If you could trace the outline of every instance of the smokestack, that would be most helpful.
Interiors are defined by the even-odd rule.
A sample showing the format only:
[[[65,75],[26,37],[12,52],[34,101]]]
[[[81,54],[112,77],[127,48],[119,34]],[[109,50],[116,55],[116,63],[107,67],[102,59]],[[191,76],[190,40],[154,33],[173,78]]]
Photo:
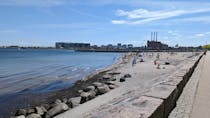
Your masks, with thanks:
[[[153,39],[153,32],[151,32],[151,42]]]
[[[157,41],[157,31],[156,33],[156,43]]]

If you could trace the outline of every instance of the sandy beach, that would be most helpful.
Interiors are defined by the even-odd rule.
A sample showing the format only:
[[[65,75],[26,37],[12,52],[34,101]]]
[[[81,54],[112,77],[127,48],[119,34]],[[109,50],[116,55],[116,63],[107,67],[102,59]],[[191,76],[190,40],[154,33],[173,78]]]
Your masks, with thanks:
[[[17,109],[29,109],[45,104],[53,104],[57,99],[62,100],[65,98],[67,99],[77,97],[81,95],[77,90],[83,90],[89,86],[93,85],[94,82],[106,83],[108,81],[104,79],[104,76],[111,75],[110,77],[116,79],[113,82],[116,88],[106,93],[101,95],[97,95],[96,98],[87,101],[74,108],[69,107],[69,110],[63,113],[56,116],[56,118],[66,118],[70,117],[75,118],[94,117],[105,118],[113,109],[117,105],[123,105],[128,98],[131,99],[142,95],[154,86],[155,86],[164,81],[173,74],[175,73],[181,68],[185,67],[189,63],[191,63],[195,61],[200,53],[190,52],[169,53],[165,52],[159,52],[155,53],[151,52],[146,53],[138,53],[140,54],[132,53],[128,53],[120,58],[118,60],[115,64],[106,68],[91,74],[83,79],[79,81],[73,86],[67,89],[54,92],[38,94],[32,94],[20,95],[4,104],[5,111],[3,115],[6,117],[13,116]],[[126,80],[122,81],[121,82],[121,78],[128,74],[132,76],[124,79]],[[133,63],[135,57],[136,64]],[[108,117],[113,117],[112,115]]]
[[[114,71],[122,73],[120,74],[115,76],[117,79],[116,83],[119,87],[103,95],[98,96],[98,97],[83,104],[75,108],[69,110],[55,117],[58,118],[65,118],[70,117],[75,118],[79,118],[96,117],[101,118],[114,117],[114,116],[115,115],[111,114],[113,109],[117,106],[121,105],[126,104],[126,100],[129,98],[131,99],[137,97],[135,96],[140,96],[146,92],[151,88],[156,85],[164,81],[170,76],[175,73],[181,68],[185,67],[189,62],[194,62],[198,57],[199,53],[194,53],[190,52],[186,53],[166,53],[162,52],[164,53],[142,53],[141,55],[143,56],[144,62],[140,62],[141,58],[137,58],[137,62],[133,67],[132,64],[132,59],[126,64],[122,65]],[[123,75],[127,74],[131,74],[132,78],[127,78],[125,82],[122,83],[118,81]],[[160,64],[160,69],[157,69],[157,65],[154,65],[154,60],[158,59],[157,58],[157,54],[161,55],[157,61],[157,64]],[[169,65],[165,65],[165,61],[170,63]],[[120,117],[121,116],[117,116],[115,117]]]

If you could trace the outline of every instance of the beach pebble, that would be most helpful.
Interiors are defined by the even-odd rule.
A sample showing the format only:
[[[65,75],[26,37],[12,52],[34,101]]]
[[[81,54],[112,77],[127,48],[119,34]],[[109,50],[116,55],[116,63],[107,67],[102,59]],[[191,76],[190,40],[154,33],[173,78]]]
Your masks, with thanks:
[[[46,113],[45,118],[50,118],[56,115],[65,111],[69,109],[68,105],[65,104],[65,103],[61,103],[52,108]]]
[[[36,114],[34,113],[29,115],[25,118],[41,118],[40,114]]]
[[[125,82],[126,80],[126,78],[122,77],[120,78],[120,82]]]
[[[16,116],[25,115],[26,115],[27,111],[24,109],[18,109],[16,113]]]
[[[95,90],[95,86],[89,86],[87,87],[83,90],[84,92],[93,91]]]
[[[133,77],[129,74],[126,74],[125,73],[124,78],[130,78]]]
[[[99,96],[101,94],[103,94],[109,92],[110,90],[108,86],[109,85],[104,84],[104,85],[97,87],[98,91]]]
[[[67,103],[71,108],[72,108],[76,107],[80,105],[81,97],[73,97],[75,98],[70,98]]]
[[[103,85],[103,84],[99,82],[95,82],[92,84],[96,87],[99,87]]]
[[[108,85],[110,89],[114,89],[118,86],[115,85]]]

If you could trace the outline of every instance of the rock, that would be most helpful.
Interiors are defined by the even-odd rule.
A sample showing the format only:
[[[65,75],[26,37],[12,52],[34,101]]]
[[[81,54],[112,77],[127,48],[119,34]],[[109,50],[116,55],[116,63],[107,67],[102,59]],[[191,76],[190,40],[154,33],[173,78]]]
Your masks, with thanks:
[[[63,102],[59,99],[55,99],[57,100],[55,102],[51,104],[51,107],[54,107]]]
[[[34,113],[29,115],[25,118],[41,118],[40,114],[36,114]]]
[[[96,87],[99,87],[103,85],[103,84],[99,82],[95,82],[92,84]]]
[[[165,65],[170,65],[170,62],[165,62]]]
[[[80,94],[85,91],[81,90],[78,90],[78,93]]]
[[[126,78],[122,77],[120,78],[120,82],[125,82]]]
[[[40,107],[35,107],[36,113],[40,115],[42,115],[46,112],[48,111],[42,106]]]
[[[104,83],[104,85],[97,87],[99,96],[101,94],[103,94],[109,92],[110,90],[107,84],[106,86]]]
[[[50,109],[50,105],[46,104],[42,104],[41,107],[43,107],[47,110],[46,111]]]
[[[81,97],[73,97],[75,98],[70,98],[67,103],[71,108],[72,108],[76,107],[80,105]]]
[[[124,78],[130,78],[133,77],[129,74],[126,74],[125,73]]]
[[[108,74],[113,75],[117,75],[122,73],[119,72],[109,72]]]
[[[89,99],[92,99],[96,97],[96,91],[92,90],[88,92],[90,93]]]
[[[20,115],[20,116],[9,117],[12,118],[25,118],[25,116],[24,115]]]
[[[111,78],[110,81],[116,81],[118,79],[114,78]]]
[[[35,109],[34,108],[30,108],[26,110],[27,114],[30,114],[35,113]]]
[[[81,93],[80,97],[81,95],[81,99],[80,104],[82,104],[88,101],[89,99],[90,93],[86,92],[82,92],[84,93]]]
[[[109,75],[105,75],[101,78],[103,78],[103,80],[108,80],[112,77]]]
[[[95,90],[95,86],[89,86],[87,87],[83,90],[84,92],[93,91]]]
[[[16,113],[16,116],[24,115],[25,116],[27,112],[25,109],[18,109]]]
[[[111,81],[106,81],[105,84],[110,85],[115,85],[115,82]]]
[[[46,113],[45,118],[50,118],[56,115],[65,111],[69,109],[68,105],[65,104],[65,103],[61,103],[52,108]]]
[[[67,103],[68,99],[67,98],[63,98],[62,101],[63,103]]]
[[[110,89],[114,89],[118,87],[115,85],[108,85]]]
[[[59,99],[56,99],[55,104],[59,104],[63,102]]]

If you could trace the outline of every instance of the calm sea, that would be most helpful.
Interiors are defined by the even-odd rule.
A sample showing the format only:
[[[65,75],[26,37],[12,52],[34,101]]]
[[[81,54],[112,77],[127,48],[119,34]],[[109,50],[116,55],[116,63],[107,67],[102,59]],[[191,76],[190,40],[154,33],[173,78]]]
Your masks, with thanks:
[[[86,76],[95,71],[106,67],[114,63],[121,54],[119,53],[113,53],[91,52],[76,52],[69,50],[47,50],[35,49],[37,50],[29,49],[20,49],[22,50],[14,49],[0,49],[0,95],[24,92],[45,92],[63,89],[71,86],[78,80]]]

